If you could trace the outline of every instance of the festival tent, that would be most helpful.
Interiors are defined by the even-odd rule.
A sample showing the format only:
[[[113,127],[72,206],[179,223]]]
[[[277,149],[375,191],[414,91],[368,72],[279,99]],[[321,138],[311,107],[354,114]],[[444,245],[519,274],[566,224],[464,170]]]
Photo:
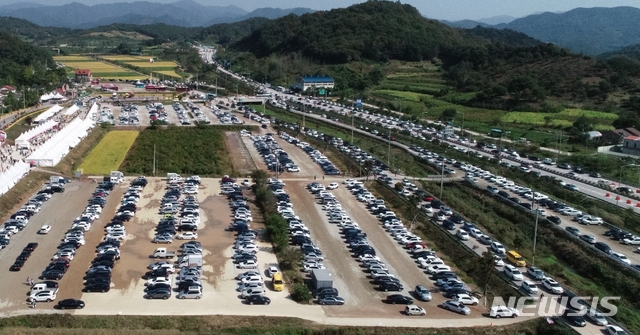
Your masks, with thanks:
[[[53,166],[59,163],[63,157],[85,137],[87,136],[89,130],[95,126],[95,122],[89,118],[84,119],[76,118],[47,141],[29,156],[26,160],[28,163],[40,166]]]
[[[52,99],[52,96],[50,94],[46,93],[42,95],[40,99],[42,101],[47,101]]]
[[[68,116],[72,115],[77,111],[79,110],[79,107],[75,104],[69,108],[61,115],[66,116]]]
[[[0,174],[0,195],[4,194],[20,180],[29,173],[30,165],[21,160],[20,160],[6,170],[4,173]]]
[[[53,120],[49,120],[27,131],[22,133],[15,141],[15,145],[19,148],[30,148],[30,141],[35,137],[57,126],[58,122]]]
[[[35,123],[40,123],[52,117],[57,113],[63,109],[60,105],[54,105],[46,111],[37,116],[33,121]]]

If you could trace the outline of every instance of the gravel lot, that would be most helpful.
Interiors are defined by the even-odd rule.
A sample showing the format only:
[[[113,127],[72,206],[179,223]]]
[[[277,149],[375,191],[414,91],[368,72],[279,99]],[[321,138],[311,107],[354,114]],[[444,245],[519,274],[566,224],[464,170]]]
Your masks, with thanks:
[[[26,277],[31,277],[37,282],[41,273],[49,263],[51,258],[55,253],[66,230],[70,228],[73,220],[81,214],[95,188],[96,183],[73,181],[65,186],[66,192],[55,194],[43,204],[41,211],[31,218],[28,225],[21,231],[12,237],[10,245],[5,249],[0,251],[0,271],[2,271],[3,285],[0,285],[0,313],[11,313],[26,308],[26,301],[29,291],[29,287],[26,283]],[[67,273],[60,282],[59,299],[69,297],[74,286],[81,288],[81,282],[74,284],[74,273],[78,271],[85,272],[87,267],[82,264],[83,255],[92,252],[91,247],[84,246],[80,248]],[[31,242],[38,242],[38,246],[27,261],[20,272],[10,272],[9,268],[25,246]],[[41,226],[46,224],[51,225],[53,229],[46,235],[36,234]],[[87,244],[91,243],[91,238],[96,232],[101,233],[96,225],[86,235]],[[53,306],[53,303],[41,303],[38,307],[48,308]],[[114,196],[110,196],[107,205],[111,205]],[[102,216],[96,223],[97,224],[103,220]]]

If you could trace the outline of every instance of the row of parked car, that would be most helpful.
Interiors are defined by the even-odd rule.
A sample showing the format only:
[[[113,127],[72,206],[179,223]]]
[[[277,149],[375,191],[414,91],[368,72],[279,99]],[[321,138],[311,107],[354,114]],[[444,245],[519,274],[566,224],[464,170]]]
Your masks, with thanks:
[[[105,235],[102,242],[98,244],[96,251],[96,255],[86,273],[83,292],[109,292],[111,285],[111,277],[116,261],[120,259],[120,252],[119,248],[122,240],[126,237],[126,230],[123,217],[128,221],[134,216],[137,209],[137,204],[142,190],[147,184],[146,178],[141,176],[132,181],[129,188],[125,192],[123,196],[115,218],[105,225]]]
[[[144,299],[169,299],[175,290],[177,299],[200,299],[203,294],[201,278],[202,274],[202,243],[193,240],[198,239],[197,230],[200,223],[199,212],[199,204],[194,195],[188,190],[195,189],[196,193],[200,182],[200,176],[192,176],[185,179],[175,173],[168,180],[165,194],[161,202],[160,214],[163,215],[156,227],[156,234],[153,243],[172,243],[174,239],[190,239],[191,241],[182,244],[179,249],[180,254],[175,264],[169,261],[159,261],[149,264],[146,272],[142,277],[146,282],[144,292]],[[176,253],[165,248],[158,248],[151,257],[172,259]],[[180,200],[182,194],[187,194],[184,199]]]
[[[202,275],[202,253],[203,249],[201,243],[197,241],[184,242],[180,247],[180,256],[175,264],[169,261],[159,261],[149,264],[147,271],[142,277],[146,282],[144,292],[144,299],[162,299],[166,300],[170,298],[175,290],[177,299],[198,299],[202,298],[203,290],[201,279]],[[154,254],[157,259],[161,252],[163,258],[173,258],[176,252],[167,252],[165,248],[158,248]],[[172,274],[174,274],[173,279],[176,281],[172,281]]]
[[[183,181],[180,176],[168,181],[165,193],[161,201],[160,212],[163,216],[158,223],[155,229],[155,235],[152,241],[154,243],[172,243],[175,239],[184,240],[188,239],[193,240],[198,238],[197,230],[201,222],[199,212],[199,204],[195,196],[197,194],[200,182],[200,176],[190,176]],[[183,194],[187,195],[180,201]]]
[[[64,192],[63,184],[69,181],[63,177],[58,177],[56,182],[52,182],[46,183],[38,193],[32,197],[19,209],[11,215],[9,219],[5,222],[0,230],[0,250],[10,244],[11,237],[24,229],[34,215],[40,211],[43,204],[45,202],[51,198],[53,193]],[[15,271],[19,271],[24,262],[17,260],[12,267]],[[45,226],[38,232],[45,234],[49,232],[51,226]],[[56,179],[54,176],[52,179]]]
[[[195,121],[201,124],[210,124],[211,122],[207,116],[201,111],[199,107],[198,107],[193,103],[189,101],[188,103],[187,101],[187,106],[190,110],[192,114]]]
[[[339,169],[325,156],[318,150],[314,147],[291,136],[286,133],[281,131],[279,135],[281,138],[289,143],[293,144],[300,148],[309,155],[312,160],[319,165],[325,175],[340,175],[341,173]]]
[[[158,102],[159,103],[150,103],[146,105],[147,110],[149,114],[150,119],[152,122],[155,121],[160,122],[164,124],[168,124],[168,116],[167,112],[166,112],[163,104]]]
[[[91,228],[93,222],[98,219],[106,202],[106,198],[113,188],[115,184],[108,182],[103,182],[97,186],[82,214],[74,220],[71,227],[65,234],[60,245],[58,245],[58,249],[51,259],[51,262],[43,271],[39,278],[49,280],[60,280],[67,271],[74,256],[78,248],[85,244],[84,234]],[[31,289],[28,300],[36,302],[49,302],[55,300],[58,292],[57,284],[55,288],[50,285],[34,285]]]
[[[300,169],[284,150],[278,145],[273,135],[269,133],[264,136],[254,135],[251,138],[257,150],[261,155],[270,171],[278,172],[282,172],[286,171],[291,172],[299,172]]]
[[[463,167],[467,172],[467,180],[471,181],[474,178],[481,178],[485,179],[494,185],[487,185],[487,191],[493,194],[504,198],[527,209],[556,224],[561,224],[562,220],[558,215],[566,216],[571,220],[584,225],[598,225],[604,223],[602,218],[588,214],[565,204],[551,199],[547,196],[516,184],[512,181],[500,176],[495,176],[490,173],[478,168],[468,165]],[[611,256],[621,262],[631,265],[631,263],[627,256],[621,253],[615,252],[604,242],[598,241],[595,235],[581,233],[579,229],[573,226],[567,226],[565,229],[570,233],[587,243],[591,244],[597,249]],[[620,241],[620,243],[630,245],[640,245],[640,237],[634,235],[619,229],[612,229],[604,236],[609,236],[614,240]],[[635,264],[635,267],[640,269],[640,265]],[[510,192],[518,196],[511,196]]]
[[[233,179],[221,181],[224,190],[231,188],[234,192],[226,192],[232,212],[232,222],[230,226],[233,230],[237,232],[234,247],[234,253],[231,257],[237,269],[251,270],[242,273],[236,277],[236,289],[239,293],[239,297],[244,300],[248,305],[259,304],[268,305],[272,301],[264,295],[266,291],[263,278],[259,269],[259,265],[257,255],[259,248],[256,243],[257,235],[257,231],[249,229],[252,218],[251,211],[246,198],[242,195],[243,190]]]
[[[446,297],[451,299],[443,303],[443,308],[466,315],[471,312],[467,305],[476,305],[480,302],[472,293],[469,288],[443,260],[436,256],[435,252],[427,248],[421,238],[410,232],[398,218],[394,212],[385,207],[383,199],[365,200],[368,192],[361,182],[354,180],[346,180],[345,187],[361,201],[366,203],[367,209],[380,220],[383,227],[390,235],[395,240],[402,246],[415,261],[418,266],[431,276],[439,290]],[[423,285],[417,285],[413,292],[420,301],[431,301],[431,292]],[[389,296],[388,302],[412,304],[414,300],[410,297],[399,295]],[[409,315],[423,315],[421,311],[412,306],[404,312]]]
[[[219,119],[220,124],[228,125],[235,124],[244,124],[244,121],[240,120],[237,116],[229,112],[225,111],[223,111],[212,105],[211,109],[212,113]]]
[[[128,104],[121,107],[121,111],[119,115],[119,123],[122,125],[137,125],[141,122],[139,120],[138,105]]]

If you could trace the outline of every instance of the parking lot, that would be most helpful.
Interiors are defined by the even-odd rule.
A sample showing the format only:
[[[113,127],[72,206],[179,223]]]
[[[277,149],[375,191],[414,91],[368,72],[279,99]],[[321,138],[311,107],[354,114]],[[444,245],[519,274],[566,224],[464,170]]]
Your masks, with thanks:
[[[65,186],[65,193],[56,193],[42,205],[41,211],[32,217],[26,227],[11,238],[11,242],[5,249],[0,251],[0,269],[3,273],[3,283],[0,287],[0,313],[11,313],[27,308],[26,303],[30,287],[25,283],[28,276],[38,282],[38,277],[49,263],[51,258],[57,250],[65,231],[71,226],[71,222],[81,214],[97,184],[74,181]],[[76,259],[71,262],[70,269],[60,282],[60,290],[58,294],[61,297],[74,297],[74,287],[79,291],[82,287],[82,275],[87,268],[87,264],[82,264],[85,256],[93,257],[93,252],[90,248],[80,248]],[[13,263],[15,258],[26,245],[34,241],[39,244],[19,272],[10,272],[9,268]],[[86,234],[87,242],[96,244],[102,233],[99,229],[93,229]],[[51,230],[48,234],[38,235],[38,230],[44,225],[51,225]],[[111,211],[112,215],[115,210],[115,205],[110,197],[104,212]],[[97,223],[104,222],[102,216]],[[116,193],[111,195],[117,197]],[[78,292],[75,297],[79,296]]]

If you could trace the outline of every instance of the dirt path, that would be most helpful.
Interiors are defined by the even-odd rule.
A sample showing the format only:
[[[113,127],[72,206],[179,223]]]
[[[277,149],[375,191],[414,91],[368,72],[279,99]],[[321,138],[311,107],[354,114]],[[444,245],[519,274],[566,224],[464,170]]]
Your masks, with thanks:
[[[244,144],[240,135],[236,132],[225,132],[225,140],[230,153],[230,155],[234,169],[239,176],[245,176],[250,175],[252,171],[256,169],[256,165],[252,157],[247,148]]]

